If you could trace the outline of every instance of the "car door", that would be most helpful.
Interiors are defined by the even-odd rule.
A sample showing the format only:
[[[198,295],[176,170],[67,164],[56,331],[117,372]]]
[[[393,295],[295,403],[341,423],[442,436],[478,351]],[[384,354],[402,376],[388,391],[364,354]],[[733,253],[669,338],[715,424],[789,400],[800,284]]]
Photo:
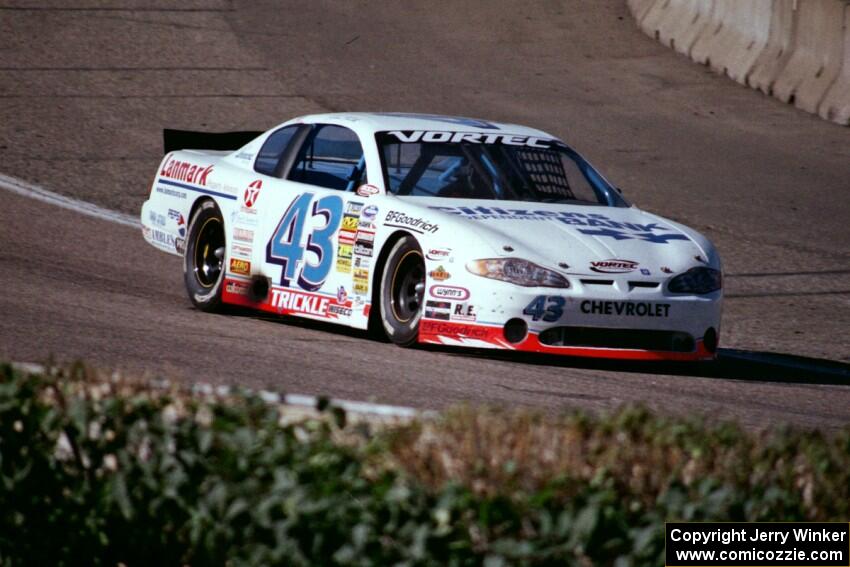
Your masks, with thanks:
[[[264,170],[281,176],[267,182],[260,190],[263,194],[262,218],[258,244],[263,244],[262,273],[272,281],[268,298],[270,311],[332,321],[363,328],[367,324],[361,307],[368,302],[368,273],[354,265],[354,252],[358,244],[358,229],[364,201],[353,190],[364,180],[364,158],[362,145],[355,131],[342,126],[330,124],[304,125],[292,135],[289,149],[285,151],[273,170],[270,166]],[[369,236],[363,233],[358,250],[365,253]]]

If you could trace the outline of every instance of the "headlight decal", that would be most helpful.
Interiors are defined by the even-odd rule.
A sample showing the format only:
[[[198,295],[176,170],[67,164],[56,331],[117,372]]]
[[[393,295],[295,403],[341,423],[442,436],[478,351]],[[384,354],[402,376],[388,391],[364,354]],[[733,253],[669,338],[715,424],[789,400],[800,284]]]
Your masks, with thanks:
[[[668,284],[668,290],[672,293],[701,294],[707,294],[718,290],[722,288],[722,275],[720,271],[712,268],[704,267],[695,267],[671,279]]]
[[[507,282],[526,287],[542,287],[569,288],[570,284],[566,278],[554,271],[540,266],[532,262],[518,258],[491,258],[470,261],[465,267],[469,272],[479,276]]]

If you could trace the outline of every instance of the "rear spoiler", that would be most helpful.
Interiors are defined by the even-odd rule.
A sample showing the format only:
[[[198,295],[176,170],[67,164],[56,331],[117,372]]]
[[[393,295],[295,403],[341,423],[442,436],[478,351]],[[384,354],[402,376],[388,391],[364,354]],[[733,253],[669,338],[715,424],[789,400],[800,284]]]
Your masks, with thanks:
[[[184,149],[192,149],[226,151],[239,149],[263,133],[250,131],[215,133],[200,132],[180,130],[163,129],[164,154],[174,151]]]

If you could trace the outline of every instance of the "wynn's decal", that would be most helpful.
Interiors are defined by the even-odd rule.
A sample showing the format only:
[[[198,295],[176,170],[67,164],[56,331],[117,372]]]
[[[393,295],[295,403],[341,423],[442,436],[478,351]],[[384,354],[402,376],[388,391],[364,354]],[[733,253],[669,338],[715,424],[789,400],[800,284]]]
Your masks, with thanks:
[[[510,134],[456,132],[446,131],[390,131],[386,134],[394,137],[403,143],[414,143],[418,142],[433,143],[462,143],[485,144],[499,144],[515,146],[524,146],[543,149],[549,149],[561,144],[556,140],[547,139],[533,136],[514,135]]]

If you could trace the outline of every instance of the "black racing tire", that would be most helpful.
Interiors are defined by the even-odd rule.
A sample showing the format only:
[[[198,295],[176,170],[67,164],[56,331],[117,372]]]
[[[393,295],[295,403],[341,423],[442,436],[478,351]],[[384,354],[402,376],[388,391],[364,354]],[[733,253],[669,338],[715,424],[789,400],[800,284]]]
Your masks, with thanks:
[[[184,255],[184,282],[190,299],[197,309],[207,312],[219,312],[223,310],[222,293],[225,268],[224,264],[226,247],[225,227],[221,213],[213,201],[207,200],[200,204],[190,220]]]
[[[379,304],[381,325],[388,339],[399,346],[410,346],[416,343],[418,336],[419,324],[424,307],[425,267],[422,251],[412,236],[404,236],[394,243],[389,251],[381,279]]]

